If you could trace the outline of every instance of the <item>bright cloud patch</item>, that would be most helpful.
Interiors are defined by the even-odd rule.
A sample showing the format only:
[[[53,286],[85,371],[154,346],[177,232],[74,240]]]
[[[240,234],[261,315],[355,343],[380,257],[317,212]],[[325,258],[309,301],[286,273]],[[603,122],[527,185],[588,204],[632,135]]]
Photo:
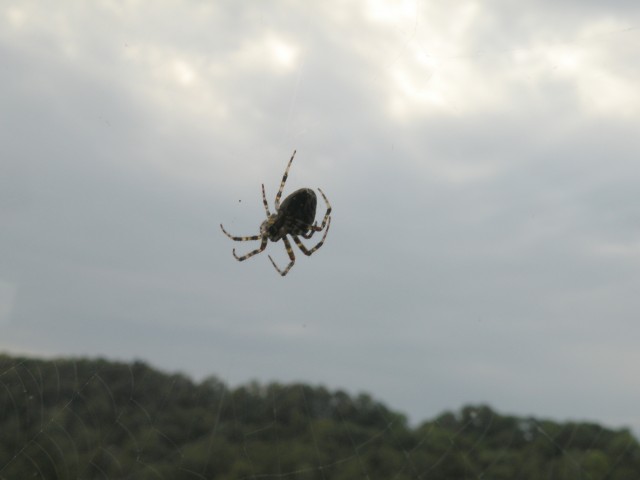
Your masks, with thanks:
[[[492,31],[490,39],[485,25],[491,25],[489,15],[473,2],[462,5],[448,19],[430,5],[427,12],[413,12],[413,18],[404,8],[401,12],[384,2],[372,2],[368,17],[389,29],[388,36],[396,36],[395,48],[389,48],[378,55],[386,55],[385,69],[388,111],[394,118],[408,120],[417,116],[470,114],[527,108],[528,104],[536,107],[543,98],[551,107],[557,101],[565,101],[567,92],[573,95],[576,109],[589,115],[636,115],[640,107],[640,95],[637,90],[638,72],[627,66],[635,64],[635,52],[627,46],[630,40],[639,38],[640,34],[627,28],[622,23],[609,20],[567,26],[567,33],[560,39],[546,35],[544,31],[531,29],[515,39],[501,38],[498,31]]]

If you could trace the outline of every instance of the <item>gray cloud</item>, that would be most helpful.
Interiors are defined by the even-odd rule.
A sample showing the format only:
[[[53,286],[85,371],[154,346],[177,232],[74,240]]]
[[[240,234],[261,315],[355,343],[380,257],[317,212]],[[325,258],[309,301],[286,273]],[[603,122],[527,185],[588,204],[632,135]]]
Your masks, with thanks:
[[[0,33],[1,97],[0,292],[3,349],[50,354],[83,354],[146,359],[166,369],[180,369],[200,377],[214,372],[234,384],[253,378],[323,382],[334,387],[370,391],[417,420],[466,402],[485,401],[509,411],[561,417],[576,416],[638,427],[637,340],[635,281],[638,267],[637,156],[637,61],[631,47],[637,13],[631,4],[532,2],[516,13],[510,3],[457,7],[426,2],[377,15],[366,4],[251,7],[191,3],[164,9],[141,4],[99,4],[73,11],[26,1],[2,12]],[[285,280],[276,275],[265,254],[237,264],[230,249],[249,250],[254,244],[234,244],[219,232],[219,222],[235,234],[256,234],[263,217],[259,185],[264,182],[271,202],[292,149],[298,149],[286,192],[301,186],[322,187],[336,209],[326,245],[309,259],[299,253],[297,264]],[[280,264],[287,258],[282,244],[267,248]]]

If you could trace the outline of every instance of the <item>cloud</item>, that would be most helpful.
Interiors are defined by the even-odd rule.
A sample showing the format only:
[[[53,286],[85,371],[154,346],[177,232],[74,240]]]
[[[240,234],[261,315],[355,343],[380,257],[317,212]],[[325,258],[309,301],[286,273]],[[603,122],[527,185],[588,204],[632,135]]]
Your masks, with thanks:
[[[11,316],[17,293],[17,288],[14,284],[0,279],[0,324],[5,325],[9,323]]]
[[[639,393],[629,380],[633,365],[637,236],[637,76],[635,8],[628,3],[514,2],[361,2],[255,5],[184,3],[159,7],[148,2],[103,2],[72,8],[31,2],[3,8],[0,15],[1,98],[6,114],[0,117],[0,195],[2,270],[3,348],[143,357],[168,369],[180,368],[198,375],[218,372],[233,383],[253,378],[310,381],[370,390],[418,419],[479,397],[504,409],[529,412],[544,404],[544,415],[568,415],[595,386],[630,399],[626,410],[606,417],[632,421]],[[279,279],[264,253],[238,264],[230,249],[254,248],[252,242],[237,246],[219,231],[219,222],[236,235],[255,235],[264,216],[259,186],[264,182],[271,205],[292,149],[298,149],[284,195],[302,186],[324,189],[335,209],[327,243],[309,259],[300,253],[289,278]],[[287,256],[281,244],[269,244],[267,252],[279,262]],[[584,416],[600,414],[595,402],[584,407]]]

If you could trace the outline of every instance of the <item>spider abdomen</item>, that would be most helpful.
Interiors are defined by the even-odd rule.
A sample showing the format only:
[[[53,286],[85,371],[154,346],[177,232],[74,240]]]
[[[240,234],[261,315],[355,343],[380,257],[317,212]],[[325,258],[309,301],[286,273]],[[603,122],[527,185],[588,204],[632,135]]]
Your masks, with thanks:
[[[277,217],[269,229],[269,238],[273,241],[277,241],[286,235],[302,235],[308,232],[314,221],[316,213],[317,198],[315,192],[308,188],[302,188],[287,196],[280,206],[277,211]]]

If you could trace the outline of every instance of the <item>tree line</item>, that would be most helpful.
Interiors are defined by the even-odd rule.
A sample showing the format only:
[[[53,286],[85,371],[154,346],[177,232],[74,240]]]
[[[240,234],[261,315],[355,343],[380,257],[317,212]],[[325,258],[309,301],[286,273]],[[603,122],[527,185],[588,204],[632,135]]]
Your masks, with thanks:
[[[416,479],[573,480],[578,479],[637,480],[640,476],[640,445],[628,429],[611,429],[592,423],[563,422],[499,414],[486,405],[471,405],[454,412],[445,412],[412,428],[405,417],[365,394],[351,395],[343,391],[302,384],[252,383],[231,389],[213,375],[198,383],[183,375],[162,373],[142,362],[120,363],[97,359],[66,359],[44,360],[0,355],[0,479],[36,478],[51,479],[350,479]]]

